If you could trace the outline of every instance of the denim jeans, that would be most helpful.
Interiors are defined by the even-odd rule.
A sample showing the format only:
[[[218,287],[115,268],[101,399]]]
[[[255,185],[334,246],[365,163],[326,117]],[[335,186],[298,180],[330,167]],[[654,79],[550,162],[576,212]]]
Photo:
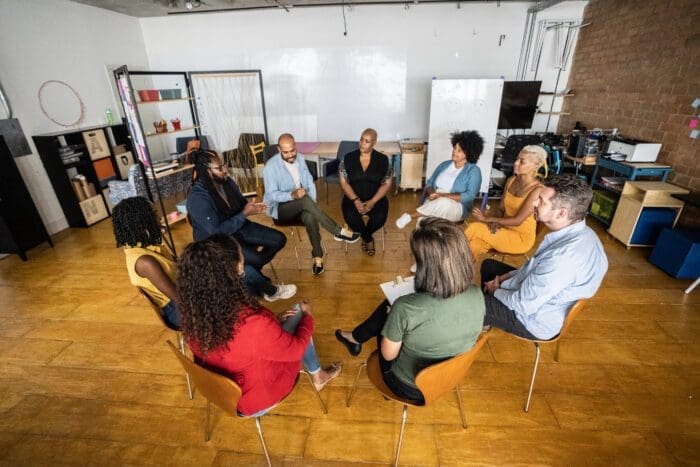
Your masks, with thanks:
[[[272,228],[247,220],[244,224],[233,236],[239,243],[242,249],[246,266],[250,265],[259,271],[274,258],[274,257],[285,245],[287,240],[285,235],[281,232]]]
[[[313,341],[313,339],[311,339],[302,358],[302,363],[303,365],[309,373],[314,374],[320,371],[321,367],[318,359]],[[296,314],[286,319],[282,324],[282,328],[287,332],[291,334],[295,332],[304,314],[299,310]]]
[[[257,269],[250,265],[246,264],[244,268],[244,273],[243,281],[253,295],[258,297],[264,294],[270,295],[274,295],[278,288],[265,276]]]
[[[171,300],[171,301],[162,308],[162,312],[165,319],[168,324],[173,327],[179,329],[181,324],[180,319],[179,311],[175,302]]]

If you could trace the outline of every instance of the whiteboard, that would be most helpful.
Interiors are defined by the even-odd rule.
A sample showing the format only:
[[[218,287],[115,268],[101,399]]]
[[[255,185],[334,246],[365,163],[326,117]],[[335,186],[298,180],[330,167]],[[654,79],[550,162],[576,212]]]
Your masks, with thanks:
[[[450,159],[452,151],[450,140],[451,133],[470,130],[476,130],[484,140],[484,148],[478,163],[482,176],[481,192],[488,191],[503,85],[503,79],[432,79],[429,130],[429,140],[426,176],[430,176],[440,162]]]

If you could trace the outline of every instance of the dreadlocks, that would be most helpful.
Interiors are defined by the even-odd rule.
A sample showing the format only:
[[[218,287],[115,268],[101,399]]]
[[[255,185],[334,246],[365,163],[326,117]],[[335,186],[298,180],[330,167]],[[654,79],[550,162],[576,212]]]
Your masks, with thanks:
[[[198,149],[191,152],[191,157],[195,166],[193,174],[193,184],[198,180],[202,182],[209,192],[215,204],[217,211],[222,219],[226,219],[239,213],[246,206],[246,200],[242,195],[234,190],[231,183],[227,180],[223,183],[213,179],[210,174],[209,167],[213,164],[221,163],[221,159],[216,152]],[[223,199],[217,186],[223,189],[226,200]]]
[[[117,246],[135,247],[139,246],[143,247],[159,245],[163,242],[161,228],[154,209],[150,202],[145,197],[131,197],[123,200],[114,207],[112,214],[113,228]]]
[[[238,321],[250,315],[238,316],[244,307],[252,309],[251,315],[263,311],[256,299],[250,295],[237,269],[238,264],[244,258],[241,249],[237,242],[228,236],[221,235],[191,244],[186,248],[180,260],[177,284],[180,299],[179,306],[182,322],[182,329],[186,338],[197,343],[205,354],[233,339]]]

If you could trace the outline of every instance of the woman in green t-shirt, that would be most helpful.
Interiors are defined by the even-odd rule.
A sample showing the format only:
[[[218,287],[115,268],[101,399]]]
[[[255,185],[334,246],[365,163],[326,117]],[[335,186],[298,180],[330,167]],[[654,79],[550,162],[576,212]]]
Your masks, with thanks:
[[[399,297],[391,308],[387,300],[383,301],[368,318],[351,332],[336,330],[335,336],[347,348],[351,355],[356,356],[361,352],[362,344],[376,336],[379,351],[379,359],[385,383],[398,396],[412,401],[417,404],[424,404],[423,396],[415,385],[415,378],[419,371],[428,366],[469,350],[474,344],[482,328],[485,308],[483,295],[479,287],[474,284],[473,262],[467,240],[461,230],[452,223],[443,219],[429,217],[424,219],[411,236],[410,245],[416,260],[415,293]]]

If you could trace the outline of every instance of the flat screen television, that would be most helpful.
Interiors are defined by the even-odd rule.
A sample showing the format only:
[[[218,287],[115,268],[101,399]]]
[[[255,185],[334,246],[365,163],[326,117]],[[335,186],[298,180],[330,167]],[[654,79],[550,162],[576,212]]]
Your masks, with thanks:
[[[536,111],[541,85],[541,81],[505,81],[504,84],[498,124],[498,129],[527,129],[531,128],[533,119]]]

